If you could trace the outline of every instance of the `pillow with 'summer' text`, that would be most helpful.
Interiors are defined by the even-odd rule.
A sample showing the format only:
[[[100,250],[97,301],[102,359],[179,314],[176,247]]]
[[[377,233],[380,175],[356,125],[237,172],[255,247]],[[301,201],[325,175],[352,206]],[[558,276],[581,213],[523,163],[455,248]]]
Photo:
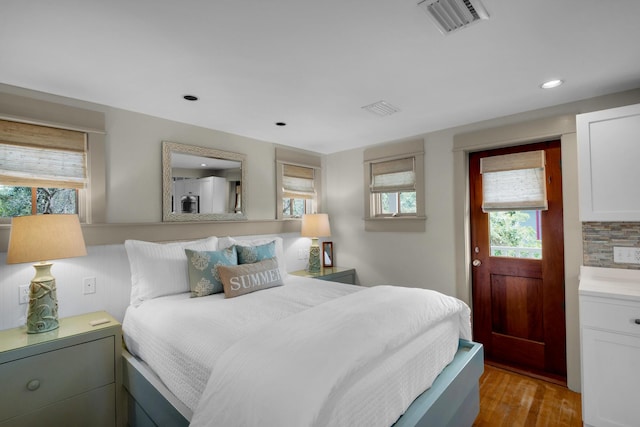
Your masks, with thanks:
[[[218,270],[223,286],[225,297],[230,298],[261,290],[284,285],[276,258],[272,258],[249,264],[242,264],[235,266],[218,266]]]

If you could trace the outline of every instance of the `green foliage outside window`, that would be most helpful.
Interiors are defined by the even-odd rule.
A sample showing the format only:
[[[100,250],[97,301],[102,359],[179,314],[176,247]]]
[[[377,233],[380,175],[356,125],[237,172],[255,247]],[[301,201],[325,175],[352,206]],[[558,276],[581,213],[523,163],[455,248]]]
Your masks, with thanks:
[[[490,244],[492,248],[491,253],[495,256],[515,256],[523,258],[541,258],[539,250],[525,252],[521,248],[542,249],[542,241],[538,239],[534,227],[526,224],[530,221],[531,214],[527,211],[506,211],[504,212],[491,212],[489,216],[490,220]],[[517,255],[515,250],[505,249],[492,249],[496,246],[514,248],[519,248],[519,252]]]
[[[416,203],[416,193],[415,192],[385,193],[381,193],[380,198],[383,214],[409,214],[417,212]],[[397,210],[398,201],[400,206]]]
[[[302,217],[302,215],[306,213],[305,210],[305,199],[301,199],[283,198],[283,215],[290,217]]]
[[[31,188],[25,187],[0,186],[0,217],[9,217],[30,215],[32,210],[31,205]]]
[[[77,213],[77,192],[73,189],[51,188],[37,188],[36,197],[36,209],[35,213],[42,214],[44,213],[57,214],[63,213],[68,214]],[[0,217],[10,217],[30,215],[33,213],[32,198],[32,188],[28,187],[24,187],[4,186],[0,185]]]

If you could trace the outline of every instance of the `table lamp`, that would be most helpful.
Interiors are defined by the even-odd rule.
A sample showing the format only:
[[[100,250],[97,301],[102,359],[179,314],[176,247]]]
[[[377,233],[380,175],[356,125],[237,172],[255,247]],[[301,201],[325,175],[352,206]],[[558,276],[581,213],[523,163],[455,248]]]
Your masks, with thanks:
[[[301,236],[313,238],[309,253],[309,262],[308,271],[311,273],[319,273],[321,269],[320,248],[318,242],[318,237],[327,237],[331,235],[328,214],[306,214],[302,216]]]
[[[12,219],[7,258],[7,263],[11,264],[38,261],[34,266],[36,273],[30,284],[29,301],[27,319],[27,333],[33,334],[50,331],[58,328],[58,308],[55,279],[51,274],[52,263],[47,260],[84,256],[87,254],[78,216],[69,214],[42,214],[29,216],[16,217]]]

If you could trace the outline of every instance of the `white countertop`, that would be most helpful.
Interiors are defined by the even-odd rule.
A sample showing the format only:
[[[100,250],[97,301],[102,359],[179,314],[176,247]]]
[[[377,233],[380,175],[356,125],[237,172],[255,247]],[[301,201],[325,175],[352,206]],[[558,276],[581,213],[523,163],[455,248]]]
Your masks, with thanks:
[[[640,270],[619,269],[613,268],[591,267],[581,266],[579,290],[579,295],[587,295],[605,297],[629,300],[640,301]]]

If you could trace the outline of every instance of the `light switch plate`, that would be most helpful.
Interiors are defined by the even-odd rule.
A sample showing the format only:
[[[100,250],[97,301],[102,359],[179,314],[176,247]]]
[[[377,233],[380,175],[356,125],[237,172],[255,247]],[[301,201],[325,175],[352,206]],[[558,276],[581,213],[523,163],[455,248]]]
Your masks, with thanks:
[[[635,264],[640,264],[640,248],[634,247],[614,247],[613,249],[614,255],[614,263]]]
[[[29,292],[30,285],[20,285],[19,288],[19,304],[28,304],[29,302]]]
[[[92,294],[96,292],[96,278],[94,277],[85,277],[87,278],[83,278],[83,294]]]

